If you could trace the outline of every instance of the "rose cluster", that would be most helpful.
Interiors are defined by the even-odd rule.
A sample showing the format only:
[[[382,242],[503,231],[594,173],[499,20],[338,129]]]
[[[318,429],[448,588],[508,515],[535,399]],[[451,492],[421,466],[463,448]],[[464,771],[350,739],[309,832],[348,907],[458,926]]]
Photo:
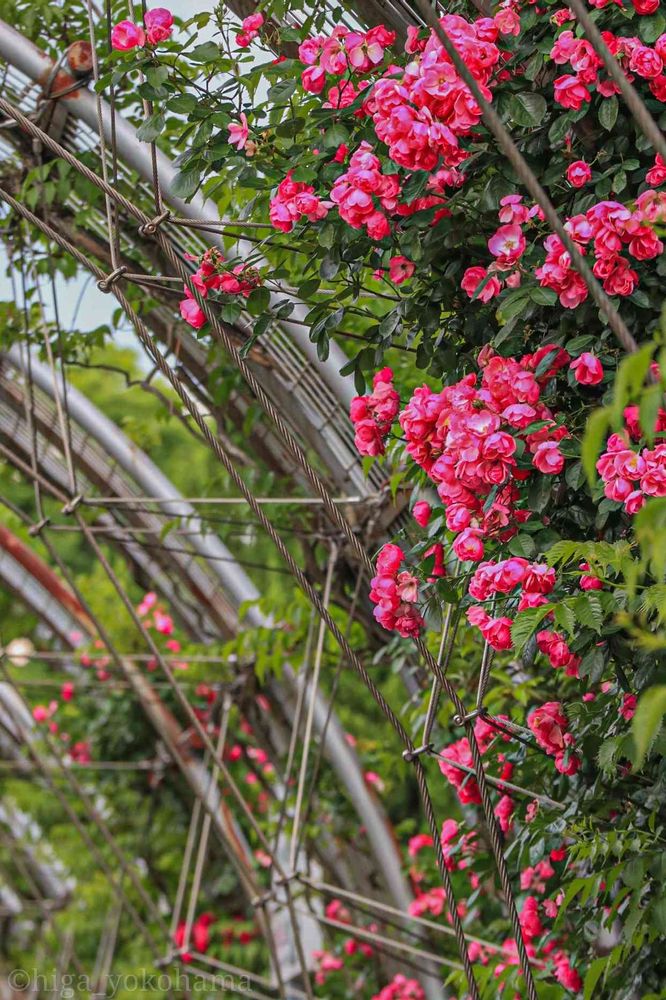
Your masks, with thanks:
[[[261,278],[257,270],[240,263],[231,269],[224,269],[224,256],[215,248],[210,248],[199,258],[190,258],[197,260],[199,266],[192,276],[192,282],[203,297],[207,297],[209,291],[216,291],[224,294],[248,296],[252,290],[261,284]],[[180,301],[180,312],[182,319],[197,331],[206,324],[206,316],[195,299],[192,290],[185,284],[184,291],[186,298]]]
[[[340,217],[355,229],[365,228],[370,239],[379,240],[390,234],[390,226],[386,213],[391,214],[396,210],[400,193],[400,185],[396,174],[382,174],[380,159],[373,153],[370,144],[364,141],[351,156],[347,171],[337,178],[330,192],[330,200],[338,206]]]
[[[638,285],[638,275],[622,250],[638,261],[653,259],[663,253],[663,244],[654,231],[653,224],[666,218],[666,196],[648,189],[639,196],[632,211],[620,202],[604,201],[595,204],[584,213],[567,219],[564,226],[581,254],[586,254],[589,245],[594,255],[593,271],[609,295],[629,296]],[[543,219],[543,215],[537,207],[528,208],[520,195],[507,195],[501,199],[499,215],[500,226],[488,241],[488,249],[495,261],[487,268],[478,265],[468,268],[463,275],[461,286],[468,296],[485,303],[499,294],[505,287],[517,288],[531,269],[520,262],[528,246],[523,228]],[[575,308],[588,298],[588,288],[583,278],[572,265],[571,257],[558,236],[552,233],[544,241],[545,261],[533,272],[540,285],[555,290],[563,308]]]
[[[399,417],[406,443],[406,451],[435,484],[446,511],[446,527],[457,535],[452,547],[461,560],[479,561],[484,555],[483,539],[491,535],[506,539],[517,531],[517,524],[527,519],[530,513],[515,506],[521,494],[516,484],[528,478],[534,468],[547,476],[562,472],[565,459],[558,445],[567,432],[563,426],[557,424],[550,409],[540,401],[542,390],[561,367],[569,362],[569,355],[559,348],[547,344],[534,354],[519,359],[503,358],[486,347],[477,360],[482,369],[481,383],[473,373],[436,393],[425,385],[417,389]]]
[[[409,170],[432,170],[437,166],[456,167],[469,155],[460,147],[460,139],[468,135],[478,125],[481,115],[480,108],[455,70],[448,55],[434,32],[430,31],[427,40],[420,40],[417,33],[410,32],[406,49],[413,57],[402,75],[389,74],[374,85],[368,104],[378,138],[388,146],[390,156],[394,162]],[[456,14],[447,14],[439,20],[487,98],[491,96],[488,86],[500,58],[500,52],[495,44],[500,30],[490,17],[470,22]]]
[[[341,77],[346,74],[363,74],[372,71],[383,62],[385,52],[395,41],[395,32],[389,30],[383,25],[379,25],[366,32],[352,31],[341,25],[337,25],[329,37],[319,36],[308,38],[299,47],[299,59],[307,67],[302,73],[302,85],[309,93],[320,94],[326,85],[327,76]],[[340,106],[329,90],[329,100],[336,107]]]
[[[498,215],[501,225],[488,241],[488,249],[495,259],[488,269],[477,265],[466,269],[460,285],[470,298],[476,298],[485,303],[500,293],[504,287],[516,287],[521,284],[522,276],[517,265],[527,246],[522,226],[540,212],[537,207],[528,208],[523,202],[523,196],[517,194],[504,196],[500,201],[500,209]]]
[[[258,12],[247,16],[242,22],[242,30],[236,34],[236,44],[241,48],[246,48],[258,37],[260,30],[264,23],[264,15]]]
[[[296,223],[304,216],[311,221],[318,221],[326,217],[332,203],[322,201],[315,193],[314,187],[302,182],[297,182],[292,179],[292,172],[290,170],[278,186],[276,193],[270,201],[270,221],[274,227],[286,233],[291,231]]]
[[[597,93],[606,98],[621,92],[614,81],[604,74],[602,79],[599,75],[604,66],[603,61],[587,39],[577,37],[571,29],[565,29],[558,36],[550,52],[551,57],[557,65],[570,66],[574,72],[560,76],[554,82],[554,99],[564,108],[579,111],[583,104],[591,101],[591,88],[596,87]],[[663,73],[666,56],[666,34],[662,34],[657,40],[653,48],[646,45],[637,37],[615,36],[611,31],[603,31],[602,35],[609,49],[620,63],[630,80],[637,76],[647,80],[652,95],[660,101],[666,101],[666,78]]]
[[[576,774],[581,764],[580,758],[571,750],[574,745],[574,739],[571,733],[567,731],[568,721],[560,702],[548,702],[532,710],[527,717],[527,724],[534,735],[537,743],[547,754],[555,758],[555,766],[560,773],[567,775],[572,775]]]
[[[590,245],[595,259],[592,268],[594,275],[601,281],[603,289],[610,295],[629,296],[638,284],[638,275],[622,250],[638,261],[653,259],[663,252],[663,243],[658,239],[652,225],[666,211],[666,197],[648,189],[637,198],[633,212],[620,202],[604,201],[593,206],[583,214],[568,218],[565,227],[582,255]],[[560,303],[564,308],[576,308],[588,297],[588,289],[582,276],[572,267],[570,255],[557,235],[552,234],[545,239],[546,259],[542,266],[536,269],[535,274],[541,286],[553,289],[558,295]]]
[[[545,629],[536,633],[537,648],[548,657],[553,668],[557,669],[564,668],[566,676],[578,677],[578,668],[582,659],[572,652],[563,635],[557,632]]]
[[[482,562],[476,570],[469,584],[468,592],[475,600],[484,601],[496,595],[510,596],[518,586],[521,590],[516,611],[520,611],[548,603],[547,595],[554,589],[556,579],[555,570],[539,563],[531,563],[523,557],[513,557],[498,562],[490,561]],[[486,641],[496,650],[509,650],[512,646],[511,631],[512,619],[505,616],[492,618],[480,604],[475,604],[466,611],[469,622],[478,627]]]
[[[388,630],[394,630],[404,637],[412,637],[420,634],[424,621],[416,606],[419,598],[417,578],[407,570],[399,570],[405,557],[399,546],[389,543],[380,550],[376,564],[376,575],[371,581],[370,599],[375,603],[374,616],[381,625]]]
[[[467,769],[474,769],[474,762],[468,738],[463,737],[442,749],[442,755],[439,760],[440,770],[455,790],[461,805],[482,804],[481,792],[475,777],[467,771],[455,765],[460,765]],[[499,737],[506,742],[510,739],[509,735],[494,726],[480,716],[475,722],[474,733],[481,753],[485,755],[493,742]],[[497,777],[502,781],[510,781],[513,771],[513,764],[507,760],[501,752],[496,758],[496,762],[501,765]],[[498,721],[503,721],[505,717],[499,716]]]
[[[646,497],[666,497],[666,443],[662,442],[655,445],[654,449],[644,448],[637,452],[630,446],[626,434],[613,434],[608,440],[605,452],[597,462],[596,467],[604,483],[604,490],[606,497],[614,501],[623,503],[627,513],[634,514],[643,507]],[[666,429],[666,414],[662,409],[658,424],[660,430]]]
[[[155,46],[161,42],[168,40],[172,35],[174,19],[172,13],[167,9],[159,7],[146,11],[144,18],[144,28],[129,20],[123,20],[114,25],[111,34],[111,48],[120,51],[126,51],[145,46],[146,42],[151,46]]]
[[[373,390],[371,394],[353,399],[350,408],[350,415],[355,431],[355,444],[360,454],[366,456],[375,456],[384,454],[386,440],[399,409],[400,402],[398,394],[393,385],[393,374],[391,368],[384,368],[374,375],[373,382]]]
[[[389,984],[372,997],[372,1000],[425,1000],[425,993],[417,980],[408,978],[399,972]]]

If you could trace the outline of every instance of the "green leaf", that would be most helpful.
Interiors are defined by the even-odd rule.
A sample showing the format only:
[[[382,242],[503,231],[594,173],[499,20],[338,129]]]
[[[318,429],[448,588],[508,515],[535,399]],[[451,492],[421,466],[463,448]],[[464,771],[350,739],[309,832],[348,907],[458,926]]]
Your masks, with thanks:
[[[614,95],[603,101],[599,110],[599,121],[603,128],[610,132],[614,127],[618,117],[619,105],[616,95]]]
[[[577,619],[583,626],[588,627],[600,634],[605,622],[605,615],[600,600],[594,592],[589,592],[572,598],[567,602],[572,609]]]
[[[594,411],[588,419],[581,446],[581,462],[591,488],[595,485],[597,476],[596,471],[596,463],[600,455],[608,432],[611,413],[610,408],[606,407]]]
[[[583,557],[584,552],[583,543],[575,541],[564,540],[553,544],[546,554],[546,560],[549,566],[553,566],[559,563],[565,564],[572,561],[580,561]]]
[[[579,668],[579,675],[582,677],[587,677],[592,684],[598,682],[603,674],[605,663],[605,658],[602,649],[595,647],[586,653],[581,662]]]
[[[332,280],[338,273],[340,266],[340,261],[330,256],[326,256],[322,261],[319,269],[321,277],[325,280]]]
[[[186,199],[192,196],[198,189],[201,179],[200,175],[198,171],[183,171],[176,175],[170,187],[170,194],[180,198]]]
[[[642,391],[639,407],[639,419],[642,430],[649,444],[652,445],[655,436],[658,413],[662,401],[663,391],[660,385],[650,385]]]
[[[621,878],[624,883],[631,888],[636,889],[642,885],[645,873],[643,859],[639,857],[634,857],[625,865],[621,872]]]
[[[165,125],[165,120],[164,116],[161,112],[152,115],[141,124],[136,133],[138,139],[143,142],[153,142],[161,133],[164,129]]]
[[[221,55],[218,45],[211,41],[195,46],[189,53],[189,58],[192,62],[201,63],[211,63],[220,59]]]
[[[598,982],[603,972],[609,964],[609,957],[602,957],[594,960],[588,968],[584,983],[584,1000],[591,1000]]]
[[[562,602],[555,605],[554,617],[556,625],[565,629],[569,636],[574,636],[576,631],[576,619],[573,611],[567,603]]]
[[[234,301],[226,302],[222,307],[220,314],[222,320],[229,323],[235,323],[241,314],[242,310],[240,304]]]
[[[310,278],[303,281],[298,287],[298,296],[304,299],[308,299],[320,288],[320,282],[319,278]]]
[[[663,717],[666,713],[666,685],[660,685],[649,688],[640,698],[632,722],[632,734],[635,748],[634,761],[634,766],[637,770],[641,768],[653,739],[655,738],[661,726]]]
[[[286,102],[295,92],[297,83],[295,79],[287,79],[279,81],[269,88],[268,95],[269,100],[277,104]]]
[[[530,559],[536,555],[536,546],[533,538],[529,534],[522,533],[515,536],[509,541],[508,546],[509,550],[513,555]]]
[[[638,27],[638,32],[643,42],[647,45],[652,45],[666,29],[666,18],[659,10],[654,16],[643,16],[639,18]]]
[[[323,144],[326,148],[333,149],[349,140],[349,134],[347,130],[343,125],[336,123],[329,128],[324,135]]]
[[[530,300],[540,305],[554,305],[557,301],[557,295],[554,290],[536,285],[529,287],[528,292]]]
[[[196,108],[198,103],[195,97],[191,94],[178,94],[169,99],[166,105],[167,109],[175,113],[184,114],[188,114]]]
[[[523,92],[512,96],[509,102],[509,112],[512,119],[516,124],[524,126],[532,126],[542,124],[546,114],[547,106],[545,98],[540,94],[529,92]]]
[[[649,343],[624,359],[620,364],[618,368],[614,386],[614,395],[612,413],[613,423],[618,427],[622,425],[624,409],[642,389],[656,347],[656,343]]]
[[[160,65],[147,68],[145,73],[146,79],[151,86],[156,89],[160,88],[168,79],[169,73],[169,67],[165,65]]]
[[[528,303],[527,292],[523,288],[510,292],[504,299],[499,302],[496,314],[499,322],[504,323],[523,312]]]
[[[253,289],[247,299],[247,307],[252,316],[258,316],[269,308],[270,304],[270,291],[265,287],[261,286]]]
[[[562,143],[572,126],[573,122],[573,118],[571,114],[567,112],[556,119],[550,127],[548,134],[548,139],[552,147]]]
[[[517,653],[520,652],[525,646],[538,626],[547,614],[555,607],[551,604],[547,604],[536,608],[527,609],[519,613],[514,620],[511,630],[512,641]]]

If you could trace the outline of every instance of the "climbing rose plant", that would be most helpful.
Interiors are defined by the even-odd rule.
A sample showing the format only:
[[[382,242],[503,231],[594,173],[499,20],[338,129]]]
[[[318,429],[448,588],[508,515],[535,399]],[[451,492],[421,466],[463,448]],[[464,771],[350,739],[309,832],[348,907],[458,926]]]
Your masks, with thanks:
[[[353,328],[344,374],[353,375],[358,389],[350,411],[357,449],[367,463],[383,463],[394,490],[411,508],[414,523],[378,552],[369,596],[395,656],[404,659],[417,636],[437,652],[447,609],[453,609],[452,660],[459,642],[466,653],[451,675],[466,703],[474,700],[482,659],[491,674],[474,730],[493,789],[493,805],[513,874],[521,926],[542,998],[570,995],[657,998],[666,975],[660,937],[666,930],[662,839],[665,799],[658,701],[665,675],[666,439],[664,332],[661,325],[666,166],[630,116],[601,60],[566,6],[506,1],[483,12],[462,2],[440,22],[555,205],[576,247],[642,346],[624,358],[570,255],[496,146],[478,107],[434,32],[410,26],[401,41],[388,26],[332,28],[309,10],[285,19],[278,4],[235,24],[219,21],[225,43],[179,50],[164,15],[113,30],[129,72],[147,71],[141,95],[188,119],[176,188],[185,198],[218,176],[251,192],[250,216],[272,228],[263,242],[273,273],[253,256],[225,261],[212,250],[196,262],[195,287],[233,321],[245,306],[255,321],[245,351],[293,308],[287,301],[271,307],[264,281],[286,278],[307,303],[310,335],[324,361],[331,337]],[[484,997],[525,995],[517,948],[496,889],[469,741],[443,706],[432,734],[443,793],[451,792],[460,816],[444,820],[440,839]],[[658,0],[593,1],[590,16],[653,116],[661,123],[666,99],[666,21]],[[433,838],[414,823],[405,840],[405,865],[416,891],[412,914],[451,923],[450,905],[426,850]],[[315,955],[320,995],[346,996],[345,974],[366,969],[373,950],[352,936]],[[191,77],[223,67],[235,75],[234,89],[187,86],[159,56],[163,44]],[[425,996],[416,973],[367,990],[376,999]],[[205,339],[207,317],[187,289],[180,315]],[[143,137],[163,141],[179,132],[158,109]],[[344,924],[349,918],[341,900],[332,900],[329,916]],[[453,972],[455,995],[466,996],[464,979]]]

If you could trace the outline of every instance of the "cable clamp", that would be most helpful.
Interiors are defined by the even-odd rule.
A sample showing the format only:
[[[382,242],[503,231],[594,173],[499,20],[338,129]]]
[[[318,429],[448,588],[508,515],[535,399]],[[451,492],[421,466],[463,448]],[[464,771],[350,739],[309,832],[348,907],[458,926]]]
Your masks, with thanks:
[[[39,535],[44,528],[50,524],[50,520],[48,517],[44,517],[38,522],[30,526],[28,533],[31,537],[35,537]]]
[[[62,508],[61,513],[66,515],[73,514],[83,500],[82,494],[79,494],[74,497]]]
[[[299,879],[299,872],[293,872],[282,876],[275,877],[272,884],[276,887],[281,887],[288,884],[292,881]]]
[[[409,750],[409,749],[402,752],[403,759],[408,762],[413,762],[420,756],[425,753],[430,752],[433,748],[433,743],[427,743],[420,747]]]
[[[457,726],[462,727],[487,713],[487,709],[485,707],[481,707],[472,711],[462,716],[458,714],[453,716],[453,723]]]
[[[273,895],[271,892],[267,892],[259,896],[253,897],[250,901],[250,905],[255,908],[262,908],[273,899]]]
[[[143,236],[150,236],[154,235],[163,222],[167,221],[171,216],[170,210],[166,209],[161,213],[148,222],[141,225],[138,230],[139,234]]]
[[[106,278],[100,279],[97,283],[98,289],[104,293],[108,293],[111,291],[113,284],[125,274],[128,270],[128,266],[121,265],[121,266],[112,271]]]

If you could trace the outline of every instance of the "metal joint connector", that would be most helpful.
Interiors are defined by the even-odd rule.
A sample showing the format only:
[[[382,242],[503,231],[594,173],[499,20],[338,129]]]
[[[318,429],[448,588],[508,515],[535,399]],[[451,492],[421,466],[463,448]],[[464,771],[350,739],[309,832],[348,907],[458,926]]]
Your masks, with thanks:
[[[259,896],[253,897],[250,902],[251,906],[255,908],[262,908],[269,902],[273,899],[273,893],[267,892]]]
[[[118,280],[128,271],[128,267],[124,265],[121,265],[110,273],[106,278],[100,279],[97,283],[98,289],[104,293],[109,293],[111,290],[114,283]]]
[[[66,515],[73,514],[83,500],[82,494],[79,494],[74,497],[66,504],[62,507],[61,513]]]
[[[485,708],[480,708],[472,711],[463,716],[457,714],[453,716],[453,722],[457,727],[462,727],[473,721],[477,718],[482,716],[487,713]]]
[[[171,214],[170,210],[166,209],[163,212],[148,222],[140,226],[138,230],[139,234],[143,236],[150,236],[154,235],[163,222],[167,221],[170,218]]]
[[[276,887],[280,887],[285,885],[294,880],[298,879],[299,876],[297,872],[292,872],[292,873],[277,877],[273,881],[273,885]]]
[[[44,517],[38,522],[32,525],[28,529],[28,533],[31,537],[35,537],[39,535],[44,528],[50,523],[50,519],[48,517]]]
[[[428,743],[412,750],[406,750],[402,752],[403,759],[408,762],[413,762],[420,756],[425,753],[430,752],[433,748],[433,743]]]

